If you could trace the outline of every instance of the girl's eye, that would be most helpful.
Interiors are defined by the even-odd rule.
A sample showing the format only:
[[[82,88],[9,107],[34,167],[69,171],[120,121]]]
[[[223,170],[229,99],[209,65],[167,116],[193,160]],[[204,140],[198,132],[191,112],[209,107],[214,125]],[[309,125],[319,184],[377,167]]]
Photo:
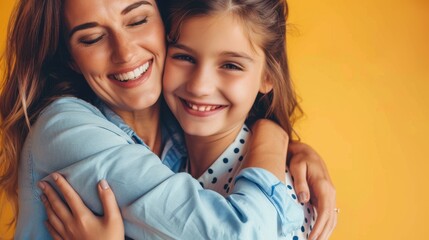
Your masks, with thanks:
[[[242,71],[243,69],[243,68],[235,64],[229,63],[225,64],[221,67],[228,70],[235,70]]]
[[[128,25],[129,26],[131,27],[141,25],[147,23],[147,17],[144,18],[144,19],[134,22]]]
[[[182,54],[176,54],[178,55],[173,55],[172,58],[177,60],[190,62],[191,63],[195,63],[195,59],[188,55]]]
[[[104,35],[105,34],[101,35],[95,38],[91,38],[85,39],[87,38],[80,39],[80,42],[85,45],[91,45],[96,43],[100,41],[104,36]]]

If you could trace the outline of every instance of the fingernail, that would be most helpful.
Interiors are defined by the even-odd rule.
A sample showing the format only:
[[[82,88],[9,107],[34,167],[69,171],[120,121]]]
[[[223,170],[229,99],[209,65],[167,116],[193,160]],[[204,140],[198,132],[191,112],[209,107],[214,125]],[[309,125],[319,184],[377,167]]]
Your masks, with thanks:
[[[110,188],[106,180],[104,179],[103,178],[100,182],[100,185],[103,190],[106,190]]]
[[[303,203],[304,202],[307,200],[307,194],[306,192],[302,192],[298,194],[298,198],[299,202]]]
[[[41,190],[45,190],[45,183],[41,182],[38,182],[38,186]]]
[[[57,181],[59,177],[58,173],[52,173],[52,178],[55,180],[53,181]]]

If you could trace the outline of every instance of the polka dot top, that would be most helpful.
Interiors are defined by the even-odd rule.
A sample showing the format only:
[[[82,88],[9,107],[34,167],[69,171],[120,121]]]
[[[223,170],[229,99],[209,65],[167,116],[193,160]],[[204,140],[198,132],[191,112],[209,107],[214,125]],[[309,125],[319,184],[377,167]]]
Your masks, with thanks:
[[[234,178],[237,175],[243,160],[246,150],[247,141],[250,136],[248,128],[244,125],[234,141],[220,156],[198,179],[200,183],[204,188],[213,190],[224,196],[228,195],[230,190],[233,188]],[[315,213],[313,207],[309,204],[302,204],[298,202],[296,193],[293,187],[292,181],[290,173],[286,169],[286,179],[287,193],[300,207],[301,205],[304,212],[304,221],[300,229],[285,237],[279,237],[279,239],[298,240],[303,239],[307,239],[315,223]],[[187,167],[185,167],[185,168],[187,172]]]

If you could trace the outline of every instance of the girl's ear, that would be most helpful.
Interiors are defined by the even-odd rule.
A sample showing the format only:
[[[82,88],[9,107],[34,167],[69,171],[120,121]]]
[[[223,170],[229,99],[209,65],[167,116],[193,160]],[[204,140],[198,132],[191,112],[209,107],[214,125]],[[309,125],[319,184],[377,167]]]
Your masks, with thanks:
[[[271,79],[268,75],[269,74],[264,74],[266,75],[262,78],[264,78],[261,83],[259,90],[260,93],[265,94],[269,92],[273,89],[273,81]]]

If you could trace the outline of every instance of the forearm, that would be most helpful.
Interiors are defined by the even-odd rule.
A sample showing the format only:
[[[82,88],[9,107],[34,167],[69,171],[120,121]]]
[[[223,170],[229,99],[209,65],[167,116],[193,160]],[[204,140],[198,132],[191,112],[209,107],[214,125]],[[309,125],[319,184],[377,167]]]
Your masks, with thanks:
[[[274,123],[268,120],[260,120],[252,126],[252,136],[250,140],[249,149],[243,164],[243,168],[250,167],[258,167],[267,170],[276,176],[280,181],[284,182],[285,177],[286,159],[287,149],[289,138],[287,134],[278,126]]]

